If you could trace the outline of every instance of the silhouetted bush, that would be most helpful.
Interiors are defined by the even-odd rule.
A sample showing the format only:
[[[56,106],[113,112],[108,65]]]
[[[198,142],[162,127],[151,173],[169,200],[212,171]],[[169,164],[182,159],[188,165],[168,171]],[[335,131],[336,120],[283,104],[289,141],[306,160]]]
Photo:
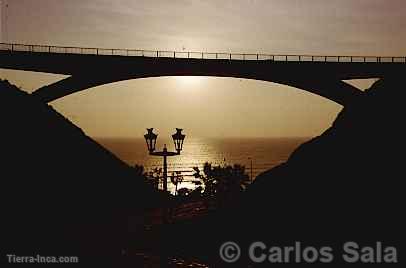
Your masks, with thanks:
[[[220,205],[231,200],[234,197],[238,195],[245,190],[249,183],[250,182],[249,177],[245,170],[245,166],[237,164],[224,166],[214,166],[210,163],[206,162],[203,167],[203,171],[202,173],[198,167],[193,168],[195,172],[194,175],[195,178],[199,179],[195,184],[199,185],[204,184],[204,189],[202,193],[202,197],[215,197]]]

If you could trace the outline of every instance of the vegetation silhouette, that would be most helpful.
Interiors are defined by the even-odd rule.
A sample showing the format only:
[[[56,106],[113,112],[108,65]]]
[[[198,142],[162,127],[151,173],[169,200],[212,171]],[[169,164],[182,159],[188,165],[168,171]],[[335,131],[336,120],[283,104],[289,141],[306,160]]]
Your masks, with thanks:
[[[189,196],[190,196],[193,191],[192,189],[188,188],[184,188],[186,187],[178,189],[177,194],[178,197],[185,198]],[[200,189],[202,188],[198,189],[201,191]]]
[[[162,168],[154,168],[153,170],[149,171],[145,171],[145,167],[141,165],[135,164],[133,167],[133,169],[135,177],[137,177],[142,178],[145,183],[151,186],[155,189],[158,189],[158,187],[162,177]]]
[[[216,200],[219,206],[225,205],[231,201],[246,189],[250,182],[249,177],[245,170],[244,166],[239,164],[220,166],[222,165],[214,166],[210,162],[206,162],[203,166],[203,172],[197,167],[192,168],[195,170],[194,177],[199,180],[193,183],[197,185],[203,184],[204,188],[203,187],[202,197],[214,197]]]
[[[198,196],[203,198],[208,197],[214,197],[224,201],[227,199],[239,194],[246,190],[251,181],[249,175],[247,174],[245,166],[239,164],[227,165],[212,165],[212,163],[204,162],[202,171],[197,167],[193,167],[194,173],[192,176],[196,179],[191,182],[197,186],[195,189],[183,188],[178,190],[177,187],[183,182],[184,178],[181,171],[175,171],[171,173],[170,178],[171,183],[175,186],[174,196],[178,195],[182,197],[186,197],[193,193],[198,193]],[[133,167],[135,176],[143,178],[144,181],[157,189],[159,181],[162,181],[162,168],[155,168],[147,172],[144,166],[136,164]]]
[[[173,171],[170,177],[170,180],[175,187],[175,195],[178,195],[178,185],[182,183],[184,179],[183,174],[182,176],[181,171],[175,171],[174,173]]]

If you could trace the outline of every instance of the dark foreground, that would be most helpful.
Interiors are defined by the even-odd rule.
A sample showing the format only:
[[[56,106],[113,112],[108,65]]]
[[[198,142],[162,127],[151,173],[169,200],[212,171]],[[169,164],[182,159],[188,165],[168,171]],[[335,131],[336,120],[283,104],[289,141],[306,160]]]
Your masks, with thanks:
[[[404,86],[399,79],[387,78],[380,81],[343,109],[330,129],[297,149],[286,163],[260,175],[244,195],[233,200],[227,207],[204,216],[162,226],[150,233],[145,231],[146,214],[166,203],[167,198],[136,178],[128,166],[90,139],[80,130],[49,107],[5,82],[1,82],[0,112],[2,120],[2,152],[5,158],[1,172],[2,187],[6,190],[2,200],[3,208],[2,247],[8,252],[18,255],[79,255],[82,264],[105,266],[156,267],[176,264],[174,259],[207,264],[211,267],[270,265],[269,258],[254,263],[248,251],[253,242],[262,242],[267,249],[257,248],[256,256],[268,255],[270,246],[291,246],[297,242],[317,248],[329,245],[334,251],[334,263],[340,266],[347,263],[342,257],[342,245],[352,240],[361,245],[376,247],[377,242],[398,249],[398,264],[403,263],[404,235],[404,151]],[[236,243],[241,249],[240,257],[231,263],[225,262],[219,255],[220,248],[227,240]],[[304,264],[291,258],[286,258],[288,264]],[[230,249],[228,256],[233,256],[236,250]],[[371,260],[378,262],[377,253]]]

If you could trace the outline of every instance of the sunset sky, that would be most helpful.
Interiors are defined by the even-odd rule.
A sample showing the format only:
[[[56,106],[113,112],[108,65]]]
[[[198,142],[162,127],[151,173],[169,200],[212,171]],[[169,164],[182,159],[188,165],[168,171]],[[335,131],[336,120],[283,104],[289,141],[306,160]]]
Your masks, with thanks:
[[[150,0],[83,0],[79,1],[65,0],[0,0],[2,5],[1,20],[1,42],[92,47],[190,51],[301,54],[312,54],[406,56],[406,2],[402,0],[232,0],[189,1],[185,0],[158,1]],[[142,137],[146,127],[155,127],[162,136],[172,133],[175,127],[182,127],[190,136],[316,136],[329,126],[342,107],[335,103],[307,92],[274,83],[228,78],[188,77],[162,77],[125,81],[101,86],[65,97],[51,103],[56,109],[75,123],[91,136]],[[9,80],[29,92],[65,77],[57,75],[0,70],[0,77]],[[352,82],[364,90],[371,81]]]

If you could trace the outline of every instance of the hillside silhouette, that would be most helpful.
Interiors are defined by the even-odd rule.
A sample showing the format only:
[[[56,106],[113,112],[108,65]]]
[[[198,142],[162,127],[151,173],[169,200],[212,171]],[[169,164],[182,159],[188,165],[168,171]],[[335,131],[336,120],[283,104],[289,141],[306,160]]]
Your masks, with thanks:
[[[4,192],[2,201],[3,211],[2,241],[10,253],[27,254],[40,253],[44,255],[68,254],[89,256],[94,255],[106,256],[119,254],[125,242],[129,216],[142,219],[145,209],[159,205],[160,195],[148,185],[127,165],[86,135],[83,131],[57,112],[50,106],[39,101],[34,97],[20,90],[6,81],[0,81],[1,148],[2,162],[0,171],[1,185]]]
[[[198,235],[201,243],[194,243],[193,239],[185,236],[182,243],[188,246],[185,254],[195,254],[216,264],[227,265],[219,257],[218,251],[223,242],[230,241],[238,242],[243,251],[241,262],[232,265],[244,267],[249,263],[247,249],[252,242],[261,241],[268,245],[290,246],[299,241],[308,246],[331,246],[336,252],[337,257],[335,261],[340,262],[340,250],[345,242],[354,241],[363,245],[374,246],[377,241],[382,241],[384,245],[405,248],[402,235],[405,224],[404,215],[404,172],[405,132],[404,127],[405,117],[403,100],[405,84],[398,79],[388,77],[378,81],[341,111],[330,128],[320,135],[300,146],[290,157],[287,162],[259,175],[240,200],[235,198],[233,207],[220,212],[200,225],[189,226],[190,230],[205,230],[210,232],[210,236]]]
[[[360,97],[341,111],[330,128],[321,135],[302,145],[292,154],[286,163],[259,176],[249,191],[244,204],[256,208],[252,210],[246,210],[249,216],[259,220],[260,230],[269,230],[269,237],[276,239],[301,239],[317,245],[325,241],[340,248],[344,241],[356,241],[370,245],[378,241],[400,247],[405,242],[400,239],[400,234],[405,222],[401,212],[404,208],[404,181],[403,156],[405,147],[404,110],[402,102],[404,94],[401,80],[388,77],[377,82]],[[267,210],[270,217],[263,217]],[[278,230],[277,235],[271,230]]]
[[[168,256],[197,257],[222,268],[226,264],[218,258],[220,245],[227,241],[236,241],[245,252],[252,241],[261,241],[268,245],[290,246],[296,241],[315,247],[329,246],[339,250],[344,242],[355,241],[361,244],[373,246],[378,240],[387,245],[403,248],[404,174],[403,155],[405,151],[404,110],[403,99],[404,93],[400,79],[387,77],[378,81],[344,108],[339,114],[331,127],[319,136],[300,146],[285,163],[259,175],[245,193],[235,198],[231,206],[219,210],[205,217],[162,227],[158,248]],[[1,181],[6,193],[3,201],[6,226],[1,228],[7,235],[6,245],[10,245],[9,251],[30,252],[34,249],[46,252],[63,252],[63,256],[82,251],[85,256],[117,256],[128,237],[128,218],[133,217],[142,221],[145,210],[163,203],[159,194],[135,175],[133,170],[87,136],[78,128],[46,104],[40,102],[32,96],[3,81],[0,85],[0,108],[2,119],[2,152],[4,157],[1,173]],[[247,268],[248,257],[244,253],[239,263],[233,265]]]

